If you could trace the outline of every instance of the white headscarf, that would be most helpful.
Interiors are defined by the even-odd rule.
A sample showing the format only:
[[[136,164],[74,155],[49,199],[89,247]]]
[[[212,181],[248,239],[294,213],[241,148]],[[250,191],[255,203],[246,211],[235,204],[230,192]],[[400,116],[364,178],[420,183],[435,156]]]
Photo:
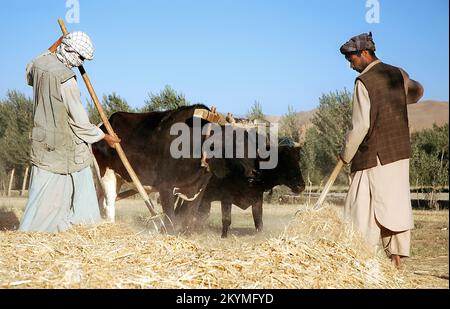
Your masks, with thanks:
[[[61,43],[57,48],[56,55],[60,61],[61,61],[69,68],[82,66],[83,62],[81,57],[88,60],[92,60],[94,55],[94,50],[92,42],[88,35],[85,33],[80,31],[76,31],[65,35]]]

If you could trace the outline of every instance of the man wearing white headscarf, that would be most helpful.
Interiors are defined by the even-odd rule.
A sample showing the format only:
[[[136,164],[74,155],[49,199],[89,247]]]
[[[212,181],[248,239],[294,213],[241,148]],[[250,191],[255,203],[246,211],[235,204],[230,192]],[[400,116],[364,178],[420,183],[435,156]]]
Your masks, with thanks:
[[[82,65],[85,59],[92,60],[94,55],[93,45],[88,35],[82,32],[73,32],[64,36],[55,53],[47,52],[38,57],[27,66],[26,74],[28,85],[33,86],[34,99],[31,156],[32,168],[28,202],[19,229],[25,231],[54,232],[65,231],[75,224],[94,224],[100,221],[100,214],[90,165],[92,161],[91,144],[103,139],[112,147],[121,140],[116,137],[104,133],[96,126],[90,123],[86,111],[82,105],[80,93],[74,73],[71,69]]]

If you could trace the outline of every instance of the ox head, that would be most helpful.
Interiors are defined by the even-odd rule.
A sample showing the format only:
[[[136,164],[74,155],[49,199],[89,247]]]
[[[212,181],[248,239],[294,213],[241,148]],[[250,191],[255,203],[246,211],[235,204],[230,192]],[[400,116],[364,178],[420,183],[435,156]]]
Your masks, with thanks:
[[[280,145],[278,149],[279,151],[279,160],[278,165],[275,170],[277,181],[278,184],[288,186],[294,193],[298,194],[305,190],[305,185],[304,181],[300,167],[300,147],[296,145]]]

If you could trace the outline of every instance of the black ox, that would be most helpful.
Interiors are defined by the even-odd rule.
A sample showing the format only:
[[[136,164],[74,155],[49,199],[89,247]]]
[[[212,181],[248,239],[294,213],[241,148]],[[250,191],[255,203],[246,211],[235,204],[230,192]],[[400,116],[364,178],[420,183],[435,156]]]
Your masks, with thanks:
[[[218,200],[222,202],[222,219],[223,227],[222,236],[226,237],[231,221],[231,203],[245,209],[251,206],[256,229],[261,230],[263,226],[262,219],[262,210],[263,192],[281,184],[286,185],[295,193],[300,193],[304,188],[304,183],[299,166],[299,148],[291,145],[278,147],[278,165],[272,170],[260,170],[259,165],[261,158],[249,158],[247,150],[243,158],[232,158],[228,159],[212,158],[207,159],[207,167],[201,165],[201,158],[173,158],[170,152],[170,145],[178,137],[169,133],[174,123],[185,123],[189,126],[192,142],[193,126],[193,113],[196,108],[207,109],[204,105],[193,105],[169,111],[144,113],[129,113],[121,112],[113,114],[109,119],[114,130],[122,140],[121,144],[140,180],[148,191],[159,192],[162,208],[169,221],[174,222],[176,227],[189,228],[193,216],[205,217],[209,212],[211,202]],[[99,198],[100,205],[104,208],[108,221],[115,222],[115,201],[119,190],[124,181],[131,182],[130,178],[114,149],[109,148],[103,140],[91,146],[97,162],[104,189]],[[184,203],[176,209],[179,216],[175,216],[174,204],[177,196],[181,197]],[[250,137],[245,133],[244,143],[248,143]],[[202,136],[202,144],[206,136]],[[201,121],[203,126],[207,121]],[[191,154],[193,148],[191,143]]]
[[[170,149],[171,144],[178,136],[169,134],[173,123],[185,123],[189,126],[192,142],[193,126],[193,116],[195,108],[208,109],[205,105],[194,105],[161,112],[137,113],[119,112],[112,114],[109,120],[114,130],[121,139],[121,145],[142,184],[148,192],[159,192],[161,204],[164,212],[167,216],[166,223],[174,222],[177,227],[174,212],[175,197],[179,196],[186,200],[193,200],[189,204],[189,212],[195,213],[205,191],[206,186],[212,175],[219,177],[227,176],[223,169],[224,159],[210,159],[208,168],[202,167],[200,158],[184,158],[176,159],[171,156]],[[92,150],[97,162],[102,183],[103,191],[99,193],[99,203],[110,222],[115,222],[115,203],[117,194],[124,181],[132,183],[130,178],[115,150],[108,147],[103,140],[92,145]],[[253,173],[245,165],[245,160],[239,160],[234,163],[242,166],[243,176]],[[207,123],[202,119],[202,125]],[[202,143],[206,140],[203,135]],[[106,131],[103,125],[101,130]]]
[[[252,213],[256,231],[262,231],[263,227],[263,194],[278,185],[284,185],[290,188],[293,193],[299,194],[305,189],[305,185],[299,165],[300,159],[300,148],[292,143],[286,145],[280,145],[278,148],[278,165],[273,169],[260,169],[259,164],[262,160],[258,158],[245,162],[256,169],[255,177],[241,178],[242,171],[239,169],[242,167],[229,160],[225,161],[226,175],[220,178],[214,175],[211,178],[208,183],[200,205],[199,206],[197,217],[199,224],[203,224],[209,214],[212,201],[221,201],[222,225],[222,238],[227,237],[228,231],[231,224],[231,209],[233,204],[244,210],[252,206]],[[175,212],[178,215],[182,216],[186,202],[182,204],[178,206]]]
[[[294,145],[295,143],[285,140],[283,145],[275,146],[278,154],[278,163],[274,169],[260,169],[260,163],[266,160],[259,158],[249,158],[248,151],[245,150],[244,158],[238,159],[226,159],[221,167],[221,171],[226,171],[219,177],[213,174],[206,187],[206,191],[203,196],[198,210],[197,217],[198,223],[202,226],[208,216],[211,208],[211,202],[216,201],[221,201],[222,223],[222,238],[227,237],[229,228],[231,224],[231,206],[233,204],[245,210],[251,206],[256,231],[262,231],[263,227],[263,194],[278,185],[284,185],[290,188],[293,193],[299,194],[305,189],[305,185],[300,168],[300,147]],[[244,137],[243,141],[247,150],[248,143],[252,142],[257,144],[257,138],[244,130]],[[185,205],[179,204],[174,212],[176,216],[184,217]],[[242,177],[244,172],[242,167],[252,171],[252,177]],[[222,146],[226,143],[224,134],[222,134]],[[236,128],[235,133],[244,129]],[[233,143],[234,150],[236,146],[236,139]],[[236,157],[236,151],[233,156]],[[261,146],[265,147],[265,145],[256,145]],[[222,133],[226,130],[222,129]]]

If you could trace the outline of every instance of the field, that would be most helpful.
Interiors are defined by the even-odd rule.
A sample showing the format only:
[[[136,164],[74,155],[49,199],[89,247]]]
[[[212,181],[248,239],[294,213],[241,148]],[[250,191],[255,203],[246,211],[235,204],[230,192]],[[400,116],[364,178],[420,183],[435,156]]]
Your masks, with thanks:
[[[118,203],[116,224],[104,224],[94,227],[77,227],[71,231],[55,235],[35,233],[24,233],[13,231],[19,222],[26,202],[26,198],[0,198],[0,288],[244,288],[449,288],[448,233],[449,212],[414,210],[415,226],[412,243],[412,256],[404,261],[404,266],[399,270],[395,269],[381,251],[375,255],[369,252],[357,234],[340,220],[341,207],[333,203],[317,213],[304,205],[280,205],[270,204],[264,206],[264,233],[255,234],[250,210],[244,211],[234,207],[232,213],[232,223],[229,239],[220,239],[221,224],[220,205],[214,205],[207,225],[203,231],[184,236],[162,235],[153,231],[147,220],[147,210],[139,200],[128,199]]]

